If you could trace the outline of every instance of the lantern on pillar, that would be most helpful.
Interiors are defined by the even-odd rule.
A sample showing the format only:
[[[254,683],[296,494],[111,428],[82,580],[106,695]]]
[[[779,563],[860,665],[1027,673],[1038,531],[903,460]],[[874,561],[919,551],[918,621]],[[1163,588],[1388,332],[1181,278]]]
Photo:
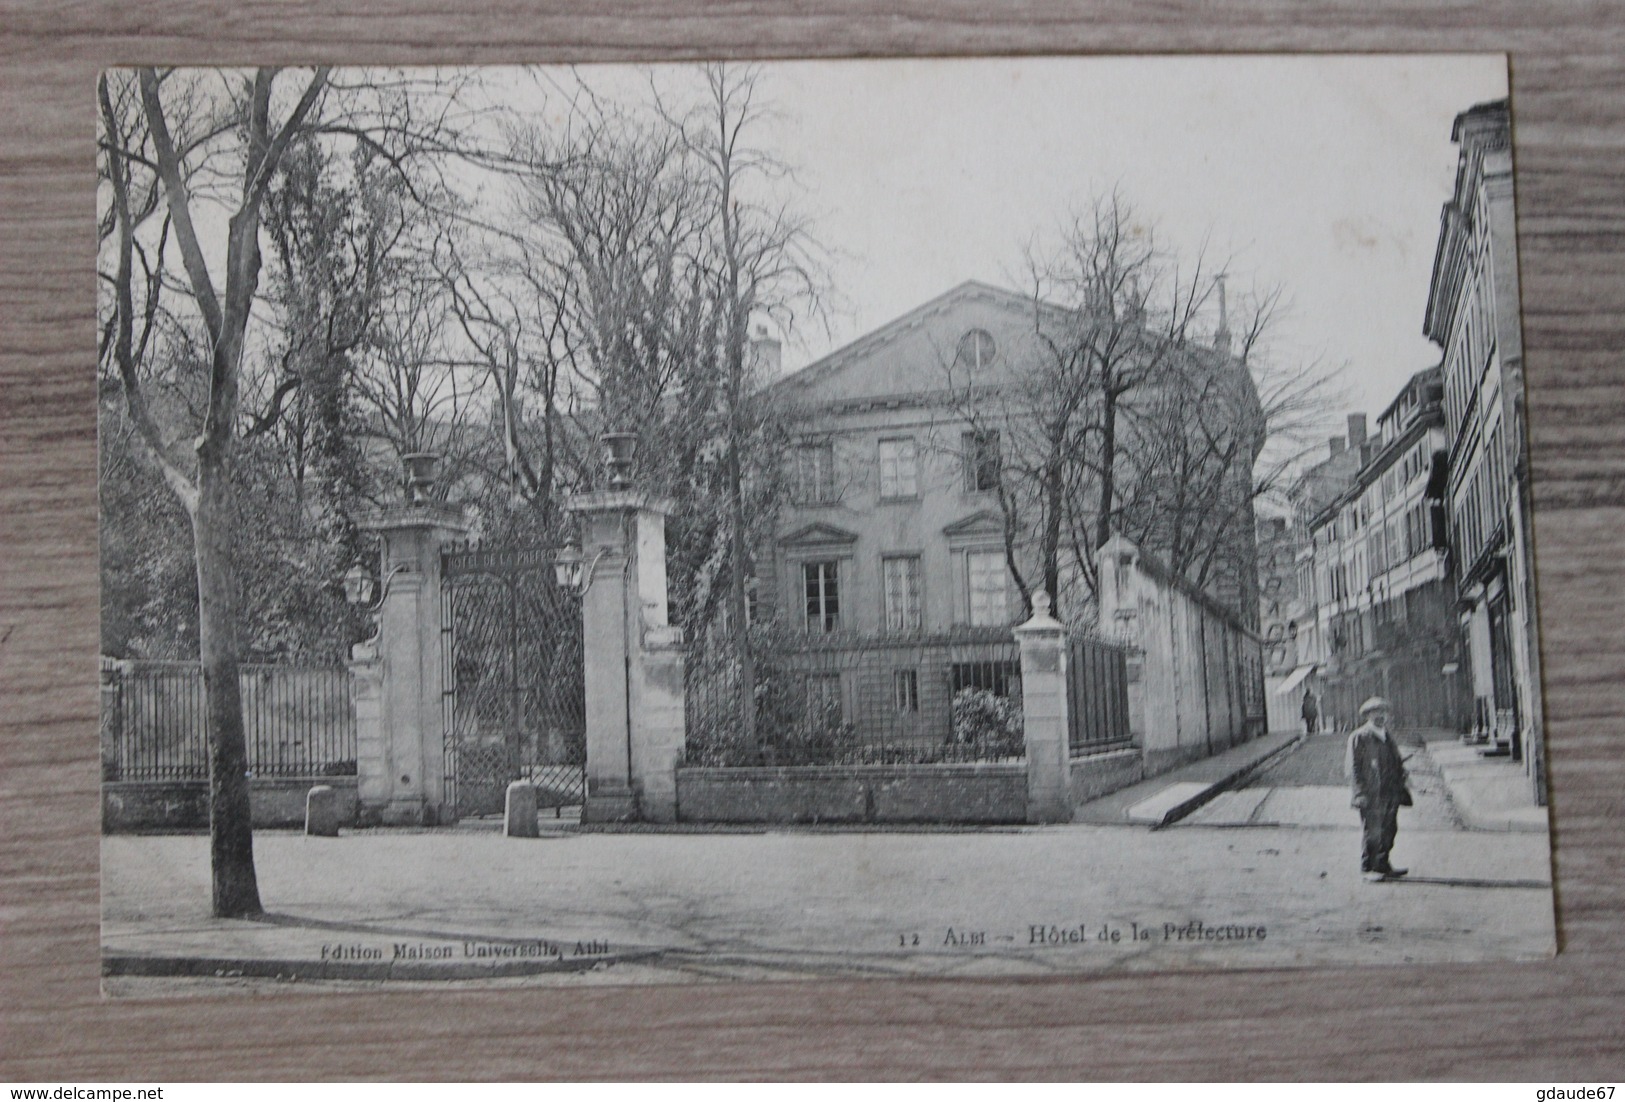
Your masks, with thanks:
[[[397,564],[384,579],[381,588],[375,575],[357,562],[346,573],[342,581],[347,603],[356,606],[365,613],[374,614],[380,609],[388,595],[390,586],[396,576],[409,571],[408,564]]]
[[[556,584],[563,589],[583,598],[590,589],[599,563],[608,552],[607,548],[600,550],[589,562],[576,547],[566,546],[556,550],[553,555],[553,562]]]
[[[374,577],[359,563],[355,563],[344,576],[343,583],[346,602],[352,605],[370,605],[375,584]]]
[[[583,562],[581,554],[572,547],[565,547],[555,552],[554,563],[555,578],[559,587],[571,591],[579,591]]]

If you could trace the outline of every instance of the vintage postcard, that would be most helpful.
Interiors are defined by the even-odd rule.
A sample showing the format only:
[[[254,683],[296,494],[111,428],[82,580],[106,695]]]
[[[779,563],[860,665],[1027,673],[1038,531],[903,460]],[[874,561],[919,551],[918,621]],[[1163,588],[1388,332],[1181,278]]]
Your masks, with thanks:
[[[947,977],[1545,958],[1555,951],[1514,211],[1513,106],[1502,55],[965,59],[457,69],[113,69],[98,81],[103,977],[115,996],[238,987],[698,982],[831,977]]]

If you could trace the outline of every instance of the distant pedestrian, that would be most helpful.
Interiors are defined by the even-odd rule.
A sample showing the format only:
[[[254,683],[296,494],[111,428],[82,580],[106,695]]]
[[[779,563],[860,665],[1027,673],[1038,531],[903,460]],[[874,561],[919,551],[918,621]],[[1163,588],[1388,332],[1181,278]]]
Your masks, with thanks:
[[[1391,710],[1387,700],[1374,696],[1361,705],[1360,716],[1364,723],[1351,734],[1348,743],[1346,765],[1352,786],[1352,805],[1360,811],[1362,826],[1361,871],[1369,881],[1403,877],[1409,870],[1392,866],[1389,857],[1397,830],[1398,807],[1412,805],[1412,797],[1407,787],[1403,761],[1389,728]]]
[[[1301,714],[1304,721],[1307,734],[1312,735],[1317,733],[1319,715],[1318,704],[1311,690],[1306,687],[1301,706]]]

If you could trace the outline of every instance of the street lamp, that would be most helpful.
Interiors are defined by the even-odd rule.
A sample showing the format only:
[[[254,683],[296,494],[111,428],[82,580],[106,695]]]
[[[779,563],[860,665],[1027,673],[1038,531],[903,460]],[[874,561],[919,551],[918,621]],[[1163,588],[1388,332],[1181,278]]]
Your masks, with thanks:
[[[376,613],[382,606],[388,594],[391,583],[397,575],[410,570],[406,564],[398,564],[386,575],[381,586],[371,572],[357,562],[346,573],[343,580],[344,590],[347,603],[356,606],[365,613]]]
[[[584,598],[593,583],[598,563],[608,551],[608,547],[601,550],[588,563],[577,548],[567,546],[556,550],[553,562],[556,582],[560,588]]]
[[[582,574],[583,561],[581,555],[575,548],[567,546],[558,550],[554,558],[554,566],[556,582],[560,588],[573,591],[579,586]]]

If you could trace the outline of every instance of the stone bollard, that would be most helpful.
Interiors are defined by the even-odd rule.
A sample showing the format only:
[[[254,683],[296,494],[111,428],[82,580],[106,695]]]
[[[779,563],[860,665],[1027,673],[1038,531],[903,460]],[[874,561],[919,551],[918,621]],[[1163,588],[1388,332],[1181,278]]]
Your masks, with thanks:
[[[339,833],[339,815],[338,794],[331,786],[317,785],[308,790],[305,823],[305,835],[336,837]]]
[[[509,784],[506,790],[505,809],[505,834],[510,837],[526,837],[533,838],[539,836],[538,815],[538,795],[536,785],[523,781],[516,781]]]

